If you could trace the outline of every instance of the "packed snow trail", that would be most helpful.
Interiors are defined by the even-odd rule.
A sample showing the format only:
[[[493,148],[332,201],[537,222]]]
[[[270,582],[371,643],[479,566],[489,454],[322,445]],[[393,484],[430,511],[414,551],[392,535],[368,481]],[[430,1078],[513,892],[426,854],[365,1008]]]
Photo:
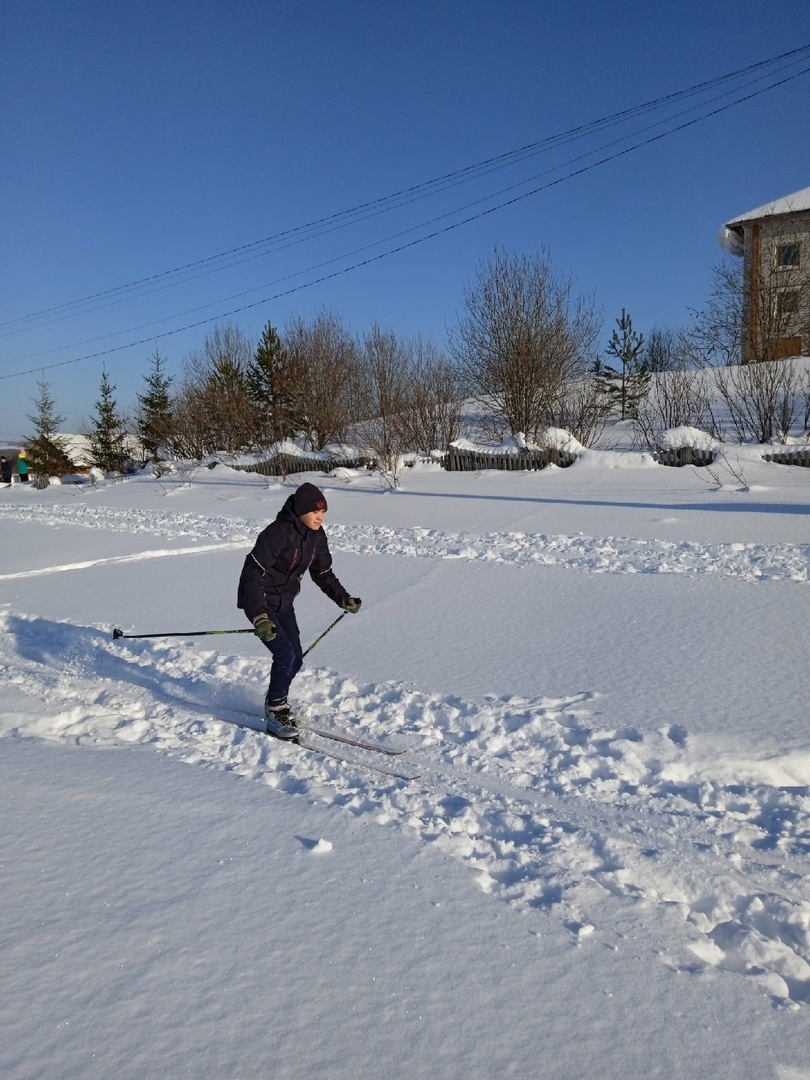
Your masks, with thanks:
[[[7,644],[0,665],[0,679],[31,704],[0,715],[3,737],[36,737],[94,747],[146,744],[189,763],[230,770],[283,791],[336,805],[381,824],[409,829],[472,869],[479,887],[513,905],[555,909],[577,941],[600,932],[600,912],[609,904],[637,905],[680,928],[661,953],[665,963],[687,973],[712,965],[751,976],[779,1003],[793,1006],[810,1001],[810,755],[793,755],[785,763],[708,757],[683,724],[646,734],[634,728],[606,729],[593,724],[594,691],[536,700],[488,697],[477,701],[384,683],[363,685],[326,669],[304,669],[297,683],[297,699],[314,719],[379,740],[394,735],[422,776],[409,783],[306,752],[260,734],[246,717],[244,727],[215,717],[219,710],[255,711],[259,703],[244,688],[263,685],[267,661],[170,642],[113,641],[109,631],[16,614],[3,614],[0,626]]]
[[[703,544],[686,541],[644,540],[621,537],[590,537],[511,532],[473,534],[420,528],[394,528],[370,525],[329,524],[329,539],[332,550],[360,554],[439,559],[476,560],[522,567],[551,566],[583,570],[593,573],[641,573],[721,576],[751,581],[788,580],[804,583],[810,582],[810,545],[749,543]],[[70,525],[171,538],[192,539],[206,545],[207,550],[242,547],[249,550],[266,521],[138,509],[125,510],[81,503],[74,505],[12,504],[0,505],[0,515],[16,520],[34,520],[47,525]],[[156,558],[162,553],[152,551],[139,557]],[[165,555],[178,553],[168,548]]]

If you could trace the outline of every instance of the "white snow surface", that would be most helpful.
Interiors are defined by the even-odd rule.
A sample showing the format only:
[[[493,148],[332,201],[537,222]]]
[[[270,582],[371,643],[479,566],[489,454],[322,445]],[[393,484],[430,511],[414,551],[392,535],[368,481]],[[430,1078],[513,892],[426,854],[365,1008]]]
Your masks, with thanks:
[[[810,470],[772,464],[747,447],[712,470],[664,468],[646,454],[588,451],[569,469],[449,474],[431,466],[404,469],[400,490],[386,492],[371,473],[305,474],[277,483],[221,466],[165,477],[0,491],[0,805],[3,823],[0,982],[4,990],[0,1074],[5,1080],[156,1077],[649,1079],[810,1080],[810,619]],[[126,637],[248,627],[234,600],[245,552],[297,483],[309,479],[327,491],[327,530],[339,578],[364,605],[322,638],[292,688],[300,713],[318,723],[405,749],[395,764],[419,778],[404,780],[373,769],[377,756],[341,749],[352,763],[272,740],[257,730],[270,657],[253,635]],[[312,642],[339,612],[307,579],[297,605],[304,643]]]

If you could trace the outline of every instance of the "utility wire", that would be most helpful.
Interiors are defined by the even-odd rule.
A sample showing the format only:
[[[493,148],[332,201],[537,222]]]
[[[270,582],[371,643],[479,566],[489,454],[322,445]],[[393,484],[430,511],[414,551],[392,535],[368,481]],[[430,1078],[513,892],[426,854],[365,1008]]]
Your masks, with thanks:
[[[0,334],[18,333],[141,296],[216,272],[328,233],[430,196],[525,160],[590,134],[660,109],[732,81],[743,79],[776,65],[789,66],[803,61],[810,48],[809,44],[729,73],[544,139],[355,207],[191,263],[72,301],[0,323]],[[202,273],[193,273],[206,267]]]
[[[651,136],[571,171],[560,177],[469,216],[348,266],[328,273],[309,281],[209,318],[197,321],[162,333],[93,353],[48,365],[38,365],[28,370],[0,376],[5,379],[66,366],[101,357],[153,342],[230,317],[369,265],[412,248],[521,201],[600,166],[627,155],[724,112],[769,90],[785,84],[810,71],[807,67],[772,84],[716,108],[705,114],[684,121],[675,127]]]
[[[738,90],[728,90],[708,101],[690,107],[674,115],[646,126],[558,164],[537,174],[415,225],[306,268],[240,292],[155,320],[103,335],[4,360],[4,364],[18,363],[34,357],[41,357],[107,340],[136,332],[209,309],[217,305],[230,302],[307,274],[313,273],[409,235],[426,228],[518,189],[543,177],[609,150],[622,143],[665,125],[670,125],[676,120],[739,92]],[[742,101],[747,100],[808,72],[810,68],[804,68],[794,74],[760,89],[697,118],[696,122],[725,110]],[[682,129],[683,124],[664,132],[662,136]],[[273,299],[297,290],[289,290],[285,293],[278,294]],[[346,267],[342,272],[347,272],[353,267]],[[305,288],[312,282],[298,287]],[[602,160],[611,160],[617,155]],[[570,175],[578,175],[579,171]]]

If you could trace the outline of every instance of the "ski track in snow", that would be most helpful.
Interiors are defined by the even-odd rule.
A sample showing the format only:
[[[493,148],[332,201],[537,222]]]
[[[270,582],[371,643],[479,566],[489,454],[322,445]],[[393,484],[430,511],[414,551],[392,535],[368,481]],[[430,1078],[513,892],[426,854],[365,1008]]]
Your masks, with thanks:
[[[257,731],[256,702],[243,688],[265,683],[267,662],[167,642],[113,641],[108,630],[5,613],[0,625],[9,643],[0,662],[0,680],[35,703],[23,713],[0,713],[0,737],[42,738],[101,748],[145,744],[189,763],[224,768],[282,791],[334,804],[380,823],[406,828],[470,867],[480,888],[519,908],[539,907],[558,912],[578,945],[599,931],[600,911],[610,903],[634,904],[680,930],[661,958],[675,970],[695,972],[714,966],[755,978],[779,1005],[810,1003],[810,763],[791,755],[793,775],[729,783],[721,763],[702,759],[687,730],[674,725],[650,734],[633,729],[603,729],[592,724],[591,706],[597,694],[580,693],[559,699],[486,698],[478,701],[421,692],[398,684],[359,684],[333,671],[305,668],[296,681],[296,699],[324,726],[347,727],[379,741],[392,734],[409,752],[399,760],[418,767],[420,778],[404,782],[272,740]],[[718,573],[747,580],[780,579],[807,582],[808,547],[753,544],[711,545],[515,534],[466,535],[428,530],[329,526],[333,548],[371,554],[480,559],[517,565],[553,565],[608,572]],[[14,517],[179,538],[225,546],[251,544],[261,523],[198,515],[80,507],[1,508]],[[357,761],[374,762],[374,757],[357,751]]]
[[[470,534],[419,528],[394,529],[389,527],[330,524],[328,531],[332,550],[367,555],[388,555],[485,561],[524,567],[547,566],[568,567],[591,572],[651,573],[728,576],[750,581],[789,580],[807,583],[810,579],[810,545],[772,545],[757,543],[704,544],[612,537],[595,537],[513,533]],[[251,546],[266,521],[155,511],[98,507],[84,503],[76,505],[40,506],[0,505],[0,516],[55,525],[73,525],[205,542],[209,551],[216,547]],[[143,553],[142,558],[156,558],[162,553]]]

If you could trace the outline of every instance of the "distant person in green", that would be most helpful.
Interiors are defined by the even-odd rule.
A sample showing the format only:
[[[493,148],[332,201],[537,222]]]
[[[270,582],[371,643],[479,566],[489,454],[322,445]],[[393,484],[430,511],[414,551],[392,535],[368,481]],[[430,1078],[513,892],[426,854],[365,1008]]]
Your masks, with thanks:
[[[26,483],[29,482],[28,467],[25,452],[21,450],[18,456],[17,469],[20,482]]]

